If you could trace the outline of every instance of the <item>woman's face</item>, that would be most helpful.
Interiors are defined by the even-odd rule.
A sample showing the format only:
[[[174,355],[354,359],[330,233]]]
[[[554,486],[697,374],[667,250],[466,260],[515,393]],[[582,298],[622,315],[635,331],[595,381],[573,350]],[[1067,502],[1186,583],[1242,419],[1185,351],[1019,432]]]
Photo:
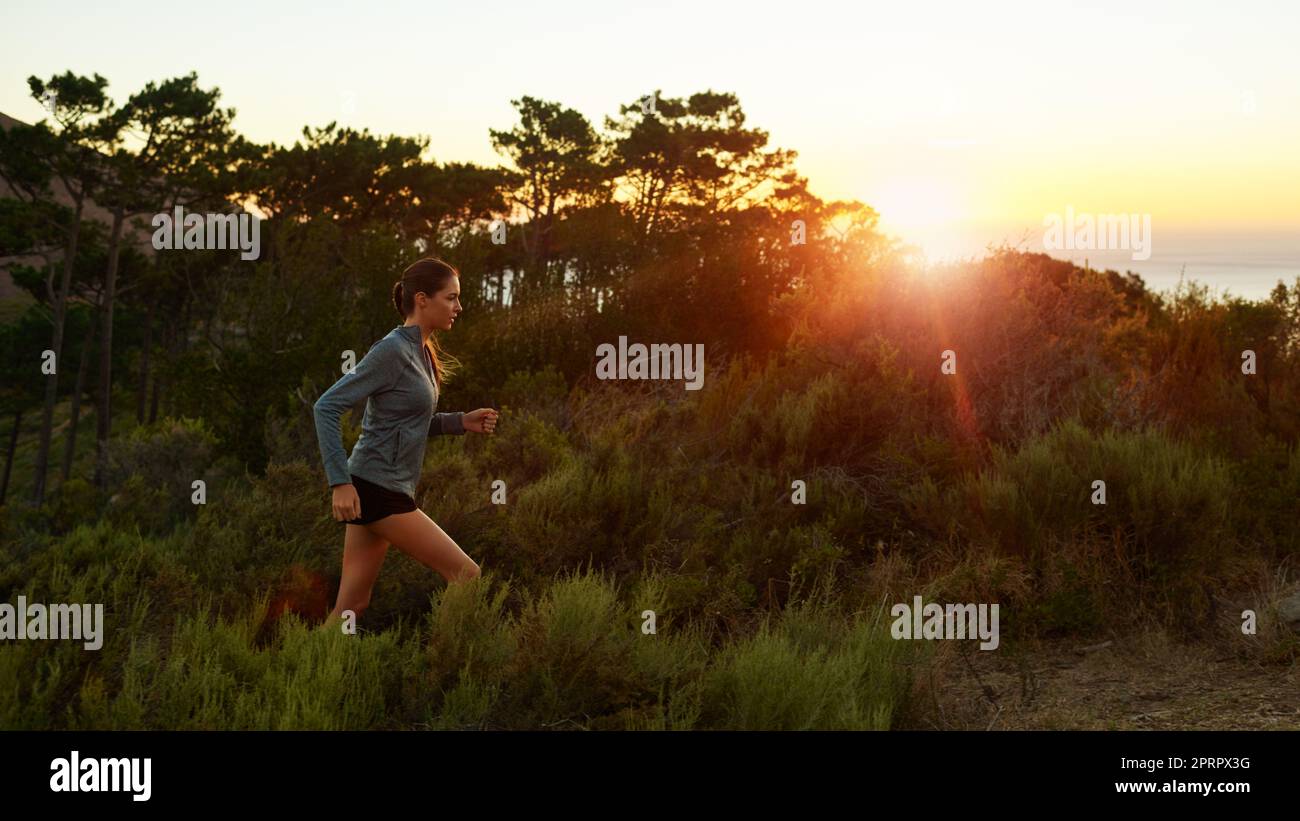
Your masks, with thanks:
[[[452,328],[456,317],[463,309],[459,299],[460,287],[459,278],[453,275],[441,291],[431,297],[426,294],[417,294],[416,301],[417,314],[423,310],[421,321],[427,327],[447,330]]]

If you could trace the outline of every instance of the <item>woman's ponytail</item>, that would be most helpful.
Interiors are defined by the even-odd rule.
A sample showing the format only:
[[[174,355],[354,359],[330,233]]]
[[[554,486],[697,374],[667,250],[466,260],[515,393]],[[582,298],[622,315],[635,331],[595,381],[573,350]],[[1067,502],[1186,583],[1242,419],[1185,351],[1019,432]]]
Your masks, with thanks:
[[[393,285],[392,296],[393,302],[397,311],[401,316],[405,317],[406,313],[403,309],[402,301],[403,297],[402,281],[400,279]]]

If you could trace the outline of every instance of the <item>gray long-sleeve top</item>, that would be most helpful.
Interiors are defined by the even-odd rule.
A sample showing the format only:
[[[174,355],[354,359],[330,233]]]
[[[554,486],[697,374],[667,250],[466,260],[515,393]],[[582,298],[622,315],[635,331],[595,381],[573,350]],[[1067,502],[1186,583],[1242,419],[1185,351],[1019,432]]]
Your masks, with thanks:
[[[464,435],[463,412],[435,413],[438,393],[431,360],[422,343],[419,325],[400,325],[374,344],[358,364],[324,392],[313,406],[319,446],[329,485],[351,484],[351,473],[374,484],[414,496],[429,436],[447,434]],[[366,398],[361,434],[349,458],[341,444],[340,418],[344,412]]]

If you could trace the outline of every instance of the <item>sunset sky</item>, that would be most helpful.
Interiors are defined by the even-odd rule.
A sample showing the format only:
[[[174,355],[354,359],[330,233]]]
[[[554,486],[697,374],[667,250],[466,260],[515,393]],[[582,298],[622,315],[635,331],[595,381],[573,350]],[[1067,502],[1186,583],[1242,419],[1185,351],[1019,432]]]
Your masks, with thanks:
[[[576,107],[599,128],[605,115],[657,88],[670,97],[711,89],[737,93],[750,126],[769,130],[772,146],[793,149],[814,193],[826,199],[859,199],[880,211],[886,228],[920,244],[933,258],[977,254],[988,243],[1030,236],[1029,248],[1040,248],[1045,215],[1073,206],[1076,212],[1151,214],[1155,258],[1184,259],[1188,240],[1225,237],[1214,250],[1231,254],[1273,243],[1280,261],[1300,257],[1300,11],[1287,2],[1184,2],[833,4],[670,2],[611,12],[605,2],[503,3],[380,2],[339,7],[306,2],[183,4],[149,13],[137,3],[24,4],[7,7],[0,110],[26,121],[40,120],[43,109],[27,96],[25,78],[70,70],[106,75],[118,103],[147,82],[196,70],[202,85],[223,90],[223,105],[237,107],[236,127],[254,140],[292,143],[305,124],[342,123],[384,134],[429,134],[435,159],[498,164],[487,131],[515,124],[511,99],[526,94]]]

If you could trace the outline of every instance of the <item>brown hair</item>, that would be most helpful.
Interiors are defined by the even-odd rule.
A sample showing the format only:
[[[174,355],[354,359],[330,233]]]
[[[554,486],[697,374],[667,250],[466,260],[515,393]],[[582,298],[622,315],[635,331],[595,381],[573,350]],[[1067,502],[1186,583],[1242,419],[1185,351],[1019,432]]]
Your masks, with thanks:
[[[458,269],[441,259],[430,257],[416,261],[408,267],[393,287],[392,295],[394,306],[404,319],[414,311],[416,293],[423,292],[431,298],[444,288],[452,276],[459,276]],[[430,334],[425,346],[430,352],[434,366],[435,380],[439,387],[453,374],[460,362],[439,347],[435,332]]]

